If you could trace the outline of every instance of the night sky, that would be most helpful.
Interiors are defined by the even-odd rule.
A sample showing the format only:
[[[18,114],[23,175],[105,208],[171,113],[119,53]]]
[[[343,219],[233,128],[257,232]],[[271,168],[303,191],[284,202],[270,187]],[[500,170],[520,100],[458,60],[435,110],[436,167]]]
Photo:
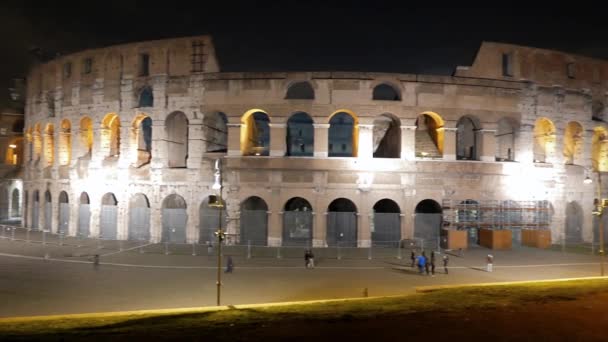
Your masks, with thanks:
[[[602,10],[585,7],[579,10],[570,6],[550,6],[550,11],[516,5],[511,1],[512,8],[442,8],[406,7],[407,2],[353,1],[340,3],[327,1],[216,1],[212,2],[198,1],[196,6],[185,2],[171,1],[155,4],[150,1],[83,1],[61,5],[61,1],[48,2],[41,7],[26,1],[7,0],[0,7],[0,34],[5,45],[0,56],[0,102],[7,98],[6,89],[12,77],[23,77],[28,66],[38,59],[94,47],[141,40],[212,33],[222,71],[327,70],[358,70],[413,73],[452,74],[455,65],[470,65],[481,40],[508,42],[561,50],[608,59],[608,20],[602,19]]]

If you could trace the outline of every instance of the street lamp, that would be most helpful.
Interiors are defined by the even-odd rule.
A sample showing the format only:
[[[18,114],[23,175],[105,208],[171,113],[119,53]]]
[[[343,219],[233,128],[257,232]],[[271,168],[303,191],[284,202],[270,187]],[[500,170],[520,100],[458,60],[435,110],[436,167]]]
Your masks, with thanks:
[[[217,257],[217,279],[216,283],[217,289],[217,305],[220,306],[221,290],[221,276],[222,254],[221,250],[222,246],[222,242],[224,239],[224,234],[222,230],[222,210],[224,207],[222,196],[223,186],[222,187],[221,168],[221,160],[217,159],[215,163],[214,183],[212,186],[212,190],[219,190],[219,197],[214,195],[210,195],[208,203],[210,207],[218,208],[219,221],[218,219],[218,228],[215,234],[218,240]]]
[[[592,213],[598,217],[599,243],[600,267],[600,272],[601,276],[604,276],[604,246],[603,217],[603,213],[604,209],[607,205],[608,201],[607,199],[602,199],[601,190],[602,192],[601,179],[601,172],[598,170],[596,170],[597,176],[597,196],[594,200],[594,209]],[[584,181],[585,184],[589,184],[593,181],[587,176]]]

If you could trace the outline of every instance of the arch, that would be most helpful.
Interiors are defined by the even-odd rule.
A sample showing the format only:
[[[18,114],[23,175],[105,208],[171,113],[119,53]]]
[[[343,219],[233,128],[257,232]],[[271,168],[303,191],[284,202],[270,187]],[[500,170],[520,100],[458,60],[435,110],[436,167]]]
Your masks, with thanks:
[[[398,204],[394,201],[390,199],[384,199],[377,201],[373,207],[373,215],[371,230],[372,246],[397,247],[401,239],[401,211]]]
[[[444,120],[436,113],[427,111],[420,114],[417,118],[416,122],[415,145],[415,153],[416,157],[429,158],[441,158],[443,154],[444,136]]]
[[[78,215],[78,226],[77,237],[88,237],[90,234],[90,218],[91,214],[90,207],[90,200],[88,195],[86,192],[82,192],[79,198]]]
[[[582,228],[584,223],[583,215],[583,211],[581,206],[577,201],[572,201],[567,204],[566,209],[566,216],[565,239],[567,244],[577,244],[582,242]]]
[[[67,119],[63,119],[61,122],[61,128],[59,138],[59,165],[62,166],[69,165],[71,160],[71,154],[72,150],[71,141],[71,122]]]
[[[299,197],[294,197],[287,201],[284,206],[283,219],[283,233],[282,246],[312,246],[313,232],[313,211],[310,202],[303,198]]]
[[[189,123],[185,113],[177,111],[172,113],[166,118],[165,123],[167,150],[168,167],[173,168],[183,168],[187,167],[189,136],[188,128],[189,130]]]
[[[80,121],[80,142],[83,147],[83,157],[87,156],[90,157],[92,153],[93,141],[93,124],[91,118],[84,116]]]
[[[313,156],[314,152],[314,133],[313,120],[306,112],[297,112],[290,116],[287,122],[287,131],[286,138],[287,154],[289,156]]]
[[[227,125],[228,121],[225,113],[221,112],[211,112],[203,116],[203,128],[206,141],[206,152],[227,152],[228,132]]]
[[[241,152],[243,156],[269,156],[270,138],[270,119],[267,113],[259,109],[253,109],[246,112],[241,118],[241,134],[240,138],[241,144]]]
[[[221,228],[225,230],[227,226],[227,216],[225,206],[225,201],[222,203],[223,207],[219,207],[215,206],[211,207],[209,205],[208,198],[205,198],[201,203],[199,209],[199,243],[208,244],[215,244],[217,241],[217,237],[215,233],[220,227],[220,222],[222,222]]]
[[[118,203],[116,198],[113,193],[106,193],[102,198],[100,217],[100,238],[103,239],[116,240],[117,236],[117,227]]]
[[[243,201],[240,206],[240,244],[247,244],[263,246],[267,245],[268,235],[268,219],[267,215],[268,207],[266,203],[262,198],[255,196],[251,196]]]
[[[118,115],[114,113],[109,113],[102,119],[101,141],[102,139],[101,146],[108,146],[107,155],[109,157],[117,157],[120,153],[120,119]]]
[[[599,126],[594,128],[594,131],[592,139],[592,165],[594,170],[604,172],[608,171],[608,131],[603,127]]]
[[[32,160],[36,162],[39,161],[42,154],[42,140],[41,127],[40,123],[37,123],[34,127],[32,140],[33,138],[33,156]]]
[[[12,165],[18,165],[22,163],[23,157],[23,147],[24,139],[21,137],[12,137],[8,142],[8,146],[6,152],[5,160],[5,164]]]
[[[15,188],[12,192],[11,197],[11,212],[10,217],[20,217],[21,215],[21,208],[20,193],[19,189]]]
[[[536,120],[534,128],[534,162],[546,163],[553,157],[555,150],[555,127],[552,121],[543,117]]]
[[[503,118],[498,121],[497,126],[497,130],[495,135],[496,145],[496,161],[514,161],[515,157],[514,152],[515,152],[516,124],[511,118]]]
[[[162,203],[162,232],[161,241],[169,243],[185,243],[187,240],[187,222],[188,218],[187,213],[187,204],[182,196],[175,194],[166,196]]]
[[[131,132],[131,148],[134,149],[133,158],[133,165],[136,167],[140,167],[151,162],[152,140],[152,120],[148,115],[139,113],[133,121]]]
[[[153,107],[154,105],[154,97],[152,88],[149,86],[144,86],[139,93],[138,102],[138,107]]]
[[[372,99],[375,100],[396,101],[400,101],[401,99],[400,93],[397,88],[390,84],[386,83],[382,83],[374,87]]]
[[[70,209],[69,200],[67,192],[61,191],[58,199],[59,201],[58,224],[58,234],[69,235],[69,229]]]
[[[44,230],[50,232],[52,232],[52,196],[49,190],[48,189],[45,193],[44,212]]]
[[[39,222],[40,200],[39,190],[34,190],[33,195],[32,217],[31,228],[35,230],[39,230],[40,228]]]
[[[374,120],[373,135],[373,158],[400,158],[401,154],[401,129],[400,120],[392,114],[385,113]]]
[[[581,162],[583,143],[583,128],[581,124],[574,121],[572,121],[567,124],[565,131],[564,138],[564,143],[563,152],[565,164],[578,164]]]
[[[4,221],[8,219],[9,215],[10,196],[9,191],[7,188],[2,187],[1,189],[0,187],[0,221]]]
[[[442,225],[442,209],[438,202],[431,199],[426,199],[419,202],[415,207],[414,228],[414,237],[420,240],[423,247],[434,247],[438,242]]]
[[[357,210],[356,206],[351,200],[344,198],[338,198],[331,202],[328,207],[327,222],[327,233],[326,237],[328,246],[353,247],[357,247],[358,233]]]
[[[456,140],[456,154],[457,160],[479,160],[480,158],[479,154],[481,150],[480,148],[481,144],[481,135],[479,131],[481,127],[477,118],[468,115],[460,118],[457,123]]]
[[[146,195],[141,193],[138,193],[131,196],[129,203],[129,215],[128,238],[129,240],[142,241],[150,241],[150,213],[151,213],[149,201]]]
[[[314,89],[311,84],[307,81],[300,81],[290,84],[286,93],[285,99],[292,99],[313,100],[315,97]]]
[[[46,165],[44,166],[49,166],[53,165],[54,159],[54,132],[55,132],[53,124],[50,123],[46,125],[44,139],[44,154]]]
[[[328,145],[328,157],[356,157],[358,150],[358,119],[351,111],[340,110],[333,113],[329,118]]]

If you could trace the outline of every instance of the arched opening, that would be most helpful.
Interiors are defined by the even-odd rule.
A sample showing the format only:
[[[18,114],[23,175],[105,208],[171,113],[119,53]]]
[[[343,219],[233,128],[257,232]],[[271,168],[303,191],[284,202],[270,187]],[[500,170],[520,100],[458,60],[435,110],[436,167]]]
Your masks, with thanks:
[[[79,237],[90,237],[90,218],[91,214],[90,207],[90,200],[88,195],[86,192],[82,192],[80,196],[79,202],[78,223],[78,231],[77,233]]]
[[[23,159],[23,138],[19,137],[16,137],[9,140],[8,147],[6,153],[5,164],[12,165],[18,165],[22,163]]]
[[[83,117],[80,121],[80,142],[83,147],[83,155],[80,157],[86,157],[90,158],[92,153],[93,139],[93,127],[92,120],[88,117]]]
[[[576,122],[569,122],[566,127],[564,137],[564,147],[563,151],[564,159],[565,164],[580,164],[581,160],[583,143],[583,129],[580,123]]]
[[[430,248],[435,248],[439,242],[440,235],[442,224],[442,209],[438,202],[431,199],[426,199],[419,202],[415,208],[414,233],[414,237],[419,240],[423,247]]]
[[[241,203],[240,220],[240,243],[245,245],[266,246],[268,238],[268,219],[267,217],[268,207],[266,203],[262,198],[255,196],[251,196]]]
[[[59,196],[59,202],[58,225],[58,234],[69,235],[69,227],[70,209],[68,196],[66,192],[62,191]]]
[[[40,205],[40,199],[39,190],[35,190],[33,193],[32,219],[31,226],[32,230],[39,230],[40,228],[39,221],[40,221],[39,217]]]
[[[291,84],[288,89],[286,93],[285,99],[296,99],[311,100],[315,98],[314,90],[310,83],[306,81],[296,82]]]
[[[287,122],[287,134],[286,136],[287,156],[313,156],[314,150],[314,130],[312,118],[306,113],[302,112],[299,112],[292,115]]]
[[[106,193],[102,198],[102,202],[100,216],[100,239],[115,240],[117,239],[117,217],[118,213],[117,200],[113,193]]]
[[[608,171],[608,132],[605,128],[601,127],[594,127],[594,133],[592,139],[592,165],[594,170],[597,171],[604,172]]]
[[[187,222],[188,218],[187,213],[187,206],[184,198],[176,194],[171,194],[164,199],[162,205],[162,234],[161,241],[171,243],[187,243]]]
[[[52,197],[51,192],[47,190],[45,193],[45,197],[44,216],[44,230],[50,232],[52,232]]]
[[[376,86],[373,90],[373,100],[397,101],[401,101],[400,93],[396,89],[396,88],[388,84],[384,83]]]
[[[199,243],[205,244],[210,243],[215,244],[217,241],[217,237],[215,233],[220,227],[219,223],[221,215],[222,229],[224,232],[227,226],[227,216],[225,208],[225,202],[223,202],[224,207],[220,208],[216,206],[210,207],[207,197],[201,204],[199,208]]]
[[[481,144],[481,137],[479,132],[480,128],[478,121],[474,118],[465,115],[464,117],[460,118],[457,124],[456,139],[456,154],[457,160],[479,160],[480,158],[479,153],[481,149],[479,147]]]
[[[415,144],[415,153],[416,157],[425,158],[442,158],[443,152],[443,146],[444,134],[443,127],[444,123],[440,116],[432,112],[425,112],[417,117],[416,123]]]
[[[328,133],[328,157],[357,157],[358,139],[358,123],[356,118],[353,113],[342,111],[338,111],[332,115],[329,121],[330,126]]]
[[[330,203],[328,207],[327,222],[327,232],[326,237],[327,241],[327,245],[331,247],[335,246],[344,247],[357,247],[358,232],[357,229],[357,209],[354,203],[348,199],[342,198],[338,198]]]
[[[152,140],[152,121],[150,117],[144,114],[140,114],[133,120],[131,135],[131,145],[135,150],[133,164],[133,166],[138,167],[149,164],[151,160]]]
[[[391,114],[382,114],[381,116],[374,120],[373,135],[373,158],[400,158],[401,150],[401,133],[400,122],[396,117]]]
[[[154,98],[152,88],[148,86],[146,86],[140,91],[138,101],[138,107],[153,107],[154,105]]]
[[[206,147],[206,152],[227,152],[228,131],[227,128],[227,118],[225,114],[221,112],[212,112],[203,116],[203,128],[205,133]]]
[[[30,227],[31,223],[30,222],[29,214],[31,210],[29,207],[30,200],[29,197],[29,191],[25,190],[24,193],[23,202],[23,218],[22,222],[23,222],[22,226],[28,228],[26,227]]]
[[[270,120],[268,115],[261,110],[253,109],[244,114],[241,119],[241,151],[243,156],[269,156],[270,136]]]
[[[181,112],[172,112],[167,118],[165,123],[167,150],[168,167],[173,168],[183,168],[187,167],[188,149],[188,139],[189,135],[188,128],[188,120],[185,114]]]
[[[495,133],[496,149],[496,161],[515,161],[514,151],[515,153],[515,138],[516,132],[515,128],[516,126],[514,122],[509,118],[503,118],[498,121],[496,135]]]
[[[33,156],[32,160],[36,162],[38,162],[39,161],[42,154],[42,140],[41,127],[39,123],[37,123],[34,128],[33,135]]]
[[[375,203],[373,210],[373,218],[371,221],[373,224],[371,229],[372,246],[393,247],[398,247],[401,239],[401,222],[399,205],[395,201],[388,199],[383,199]]]
[[[54,124],[47,124],[46,129],[45,127],[44,146],[45,166],[52,166],[54,161]]]
[[[150,207],[148,198],[143,194],[139,193],[131,196],[129,203],[129,228],[128,239],[138,241],[150,241]]]
[[[582,208],[578,202],[572,201],[567,204],[566,211],[566,221],[565,236],[566,244],[578,244],[582,242],[583,213]]]
[[[534,162],[545,163],[551,160],[554,156],[556,139],[555,134],[555,128],[553,123],[548,118],[539,118],[536,122],[534,128]]]
[[[311,204],[306,199],[299,197],[294,197],[287,201],[284,207],[283,218],[283,229],[282,246],[312,246],[313,230],[313,212]]]
[[[120,120],[119,116],[113,113],[111,113],[106,115],[102,121],[101,138],[101,144],[107,152],[107,157],[115,157],[119,156],[120,152]]]
[[[59,137],[59,162],[60,166],[69,165],[71,160],[71,154],[72,150],[71,141],[71,122],[65,118],[61,123],[61,129]]]
[[[3,222],[7,220],[9,216],[9,190],[5,188],[0,188],[0,221]]]
[[[14,188],[12,192],[11,199],[11,212],[10,217],[12,217],[17,218],[21,216],[21,208],[20,193],[19,189]]]

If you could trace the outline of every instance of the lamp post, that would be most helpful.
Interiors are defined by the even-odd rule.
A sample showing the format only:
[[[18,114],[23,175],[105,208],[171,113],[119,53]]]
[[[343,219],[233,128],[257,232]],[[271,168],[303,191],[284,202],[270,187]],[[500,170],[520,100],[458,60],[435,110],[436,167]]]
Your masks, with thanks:
[[[217,290],[217,305],[220,306],[221,290],[221,279],[222,251],[221,253],[222,246],[222,242],[224,238],[224,234],[222,230],[222,210],[224,206],[222,195],[223,190],[221,174],[221,160],[217,159],[215,163],[214,183],[212,187],[213,190],[219,190],[219,197],[213,196],[215,195],[209,196],[209,206],[214,207],[218,209],[218,214],[219,218],[218,223],[218,228],[215,234],[218,240],[217,257],[217,278],[216,282]]]
[[[593,214],[597,216],[599,221],[598,224],[599,245],[600,267],[600,272],[601,276],[604,276],[604,240],[603,221],[604,201],[602,198],[601,172],[598,170],[596,170],[597,176],[597,198],[594,199],[594,204],[595,208]],[[589,184],[593,181],[587,176],[583,183]]]

